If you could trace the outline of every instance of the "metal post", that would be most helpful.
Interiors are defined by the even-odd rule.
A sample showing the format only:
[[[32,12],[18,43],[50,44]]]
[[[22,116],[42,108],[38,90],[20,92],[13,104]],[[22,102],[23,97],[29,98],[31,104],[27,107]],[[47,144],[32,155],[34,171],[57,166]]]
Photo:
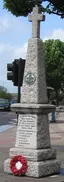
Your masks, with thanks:
[[[20,89],[21,91],[20,82],[20,77],[21,71],[20,62],[19,60],[18,69],[18,101],[16,102],[20,103]],[[18,123],[18,113],[17,115],[17,125]]]
[[[19,60],[18,69],[18,103],[20,103],[20,79],[21,69],[20,62]]]
[[[18,85],[18,103],[20,103],[20,85]]]

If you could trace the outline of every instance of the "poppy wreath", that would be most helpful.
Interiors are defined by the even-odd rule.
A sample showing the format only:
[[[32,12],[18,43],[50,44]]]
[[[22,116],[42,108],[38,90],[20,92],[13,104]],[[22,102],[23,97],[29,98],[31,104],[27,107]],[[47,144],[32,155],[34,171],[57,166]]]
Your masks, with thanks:
[[[14,175],[18,176],[25,175],[26,172],[28,167],[26,158],[23,156],[17,155],[19,156],[14,156],[10,162],[10,168],[13,174]]]

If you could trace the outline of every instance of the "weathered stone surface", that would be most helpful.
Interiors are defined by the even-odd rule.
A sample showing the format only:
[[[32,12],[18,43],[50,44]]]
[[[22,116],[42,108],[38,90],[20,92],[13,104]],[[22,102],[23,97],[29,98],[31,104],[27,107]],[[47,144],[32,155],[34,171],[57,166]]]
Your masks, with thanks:
[[[39,6],[38,8],[37,6],[33,8],[33,13],[28,15],[28,20],[31,21],[32,21],[32,37],[34,38],[39,37],[40,39],[40,21],[44,21],[45,19],[45,15],[41,14],[41,12],[39,8]],[[35,20],[36,20],[36,21],[35,22]]]
[[[15,148],[11,148],[9,153],[9,157],[11,158],[15,156],[16,155],[22,155],[26,157],[28,159],[26,160],[33,161],[39,161],[52,159],[56,159],[56,150],[54,149],[48,148],[50,149],[46,149],[34,150],[31,149],[27,150],[29,149]]]
[[[45,114],[49,113],[53,111],[55,111],[56,107],[55,105],[47,104],[28,104],[16,103],[18,104],[13,104],[11,105],[11,109],[13,112],[17,112],[18,114],[22,113],[20,114],[39,114],[37,115],[41,114]]]
[[[31,103],[35,104],[39,103],[40,104],[47,103],[47,90],[46,83],[45,72],[45,68],[43,54],[43,45],[42,40],[41,40],[37,38],[32,38],[34,39],[30,39],[28,43],[28,49],[27,54],[25,67],[24,78],[23,82],[22,95],[21,102],[24,103],[29,103],[27,104]],[[35,80],[34,84],[30,85],[27,84],[25,80],[26,75],[30,73],[33,74],[35,76]]]
[[[4,161],[4,172],[8,174],[8,173],[11,174],[12,174],[12,172],[10,168],[10,163],[11,159],[10,158]]]
[[[37,149],[50,148],[50,140],[49,129],[48,116],[46,115],[41,115],[25,114],[25,115],[23,114],[21,115],[19,115],[18,120],[18,125],[17,129],[16,142],[15,147],[19,147],[28,148]]]
[[[29,176],[33,177],[31,176],[36,177],[43,177],[49,175],[56,174],[60,172],[60,162],[56,160],[51,160],[47,161],[43,162],[44,161],[38,162],[29,162],[28,160],[28,169],[26,175]]]
[[[28,161],[28,168],[26,174],[26,176],[37,177],[43,177],[49,175],[60,173],[60,161],[54,160],[50,160],[48,161],[42,162],[44,161],[38,162],[34,162]],[[12,171],[10,169],[10,163],[11,159],[7,159],[4,163],[4,172],[7,173],[12,174]]]

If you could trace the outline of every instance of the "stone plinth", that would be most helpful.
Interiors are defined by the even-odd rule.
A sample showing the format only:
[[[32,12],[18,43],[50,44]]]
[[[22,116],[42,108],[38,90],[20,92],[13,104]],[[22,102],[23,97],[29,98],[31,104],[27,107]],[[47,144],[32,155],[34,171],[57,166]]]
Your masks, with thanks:
[[[19,147],[32,149],[39,149],[50,148],[50,140],[49,129],[48,114],[50,111],[55,110],[55,106],[51,105],[43,104],[28,104],[30,105],[26,104],[15,104],[13,105],[12,106],[12,110],[18,113],[19,111],[18,123],[16,139],[15,147]]]
[[[46,161],[44,162],[42,161],[38,162],[34,162],[28,161],[28,169],[26,173],[26,176],[35,177],[39,178],[37,177],[43,177],[48,175],[57,174],[59,173],[60,169],[60,162],[57,160],[48,160],[50,161]],[[7,159],[4,163],[4,172],[9,174],[13,174],[12,173],[10,169],[10,163],[11,159]]]
[[[17,155],[21,155],[25,156],[28,162],[28,169],[26,175],[26,176],[35,177],[43,177],[49,175],[56,174],[60,172],[60,161],[56,160],[56,150],[51,148],[50,142],[49,127],[48,116],[46,113],[46,112],[49,113],[51,108],[51,110],[55,110],[55,106],[49,105],[49,107],[46,105],[39,105],[36,108],[34,104],[34,109],[32,106],[32,113],[31,111],[31,107],[27,110],[26,104],[25,106],[25,110],[22,109],[24,109],[24,105],[18,104],[19,108],[20,111],[21,109],[21,115],[19,112],[18,123],[16,138],[15,148],[11,148],[9,154],[10,159],[7,159],[4,163],[4,172],[7,173],[12,174],[11,170],[10,169],[10,161],[13,157]],[[42,112],[43,108],[46,108],[46,111],[44,115]],[[12,108],[16,109],[16,105],[15,103],[12,107]],[[48,109],[47,111],[47,107]],[[28,115],[27,113],[28,111]],[[39,107],[40,106],[42,107]]]
[[[11,110],[12,112],[16,112],[20,114],[37,114],[38,115],[43,114],[41,115],[46,114],[51,113],[51,112],[56,110],[56,109],[55,105],[47,104],[33,104],[29,103],[29,104],[24,103],[20,104],[22,103],[18,103],[16,104],[12,104],[11,106]]]
[[[50,138],[49,133],[48,120],[47,115],[43,115],[29,114],[21,114],[23,115],[19,115],[18,121],[18,125],[16,138],[16,142],[15,147],[30,148],[34,149],[49,148],[50,146]]]
[[[11,148],[9,152],[9,157],[11,158],[15,156],[16,154],[16,156],[19,155],[24,155],[25,156],[27,160],[32,161],[43,161],[51,159],[56,159],[56,150],[51,148],[45,149],[39,149],[41,150],[37,149],[39,150],[32,149],[28,149],[30,150],[19,147],[18,148],[14,147],[16,148]]]

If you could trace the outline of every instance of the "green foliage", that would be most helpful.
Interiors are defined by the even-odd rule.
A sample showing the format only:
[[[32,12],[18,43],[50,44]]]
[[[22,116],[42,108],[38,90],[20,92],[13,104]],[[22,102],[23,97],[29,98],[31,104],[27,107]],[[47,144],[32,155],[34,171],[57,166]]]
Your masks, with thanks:
[[[10,100],[12,97],[13,96],[9,93],[7,93],[7,89],[4,87],[0,86],[0,98],[4,98]]]
[[[4,3],[4,7],[9,11],[11,11],[11,13],[17,16],[27,16],[28,14],[29,13],[30,13],[35,5],[35,4],[40,5],[42,1],[36,0],[38,1],[34,0],[12,0],[14,1],[9,0],[5,0],[3,1]]]
[[[57,106],[60,102],[62,105],[64,97],[64,92],[59,90],[58,95],[58,103]],[[50,92],[50,100],[48,100],[52,102],[52,100],[55,100],[57,104],[56,92],[55,91],[51,91],[53,92]]]
[[[48,4],[45,10],[46,11],[50,14],[52,14],[50,13],[56,14],[60,16],[62,17],[60,18],[64,18],[64,1],[62,0],[48,0],[49,3]],[[44,0],[44,1],[45,1],[46,0]]]
[[[56,0],[58,1],[54,0],[3,0],[3,4],[4,8],[5,8],[13,14],[17,16],[27,16],[30,12],[31,14],[31,12],[33,8],[36,4],[42,8],[40,9],[44,12],[48,12],[46,13],[52,14],[50,13],[56,14],[62,17],[64,17],[64,1],[62,0]],[[43,1],[47,1],[47,5],[46,3],[45,7],[43,7],[42,2],[45,2]]]
[[[64,87],[64,42],[61,41],[57,39],[58,40],[46,40],[44,43],[44,53],[46,68],[46,75],[47,85],[53,88],[54,88],[54,89],[56,93],[56,97],[58,101],[58,97],[59,91],[63,89]]]
[[[0,87],[0,91],[8,92],[7,91],[7,89],[5,87],[1,86]]]

